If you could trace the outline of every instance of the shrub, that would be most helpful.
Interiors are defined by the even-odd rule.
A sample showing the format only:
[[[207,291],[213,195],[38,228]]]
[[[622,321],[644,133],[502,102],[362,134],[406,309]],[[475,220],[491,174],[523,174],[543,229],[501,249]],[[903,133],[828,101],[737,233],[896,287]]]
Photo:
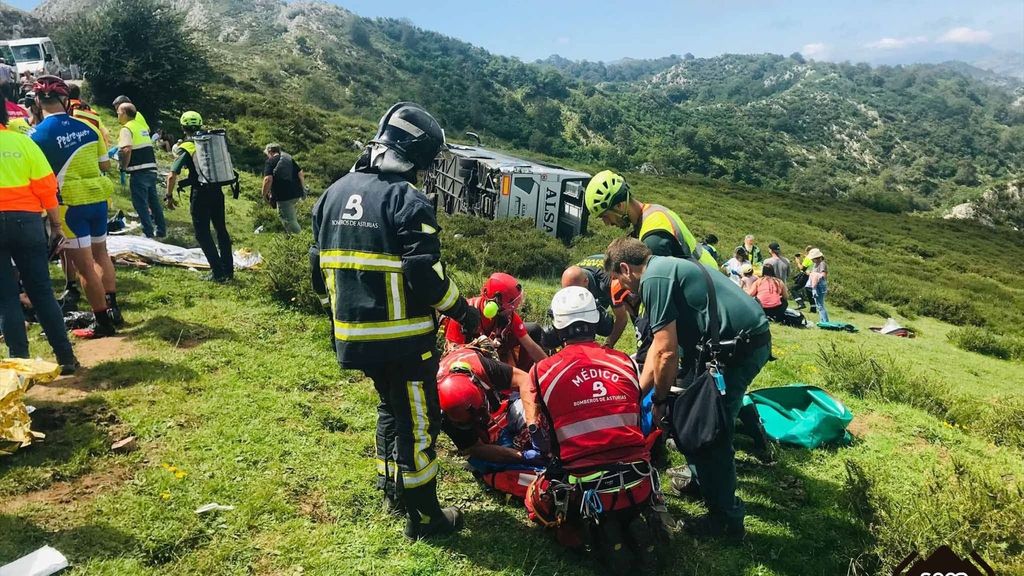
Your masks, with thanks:
[[[463,271],[485,276],[495,271],[505,272],[518,277],[550,277],[560,274],[571,260],[571,253],[565,245],[535,228],[532,222],[524,219],[489,221],[466,215],[442,217],[441,224],[443,228],[441,235],[443,260],[448,265]]]
[[[152,121],[156,120],[155,112],[198,97],[195,79],[208,77],[210,68],[206,51],[185,26],[184,15],[167,3],[156,0],[109,0],[97,10],[85,11],[58,28],[57,40],[72,60],[80,64],[88,77],[90,88],[99,102],[109,102],[120,93],[130,95],[137,106],[144,110]]]
[[[298,234],[296,235],[282,235],[271,239],[263,253],[264,261],[263,265],[265,289],[271,297],[284,305],[315,314],[321,314],[323,310],[319,296],[312,290],[308,250],[311,242],[307,235]]]
[[[980,314],[972,303],[962,297],[956,297],[946,294],[923,293],[912,299],[908,306],[918,314],[935,318],[959,326],[971,325],[980,326],[985,324],[985,318]]]
[[[954,457],[951,465],[943,464],[925,472],[923,483],[897,487],[885,484],[886,471],[874,468],[888,463],[860,463],[854,460],[847,461],[846,491],[852,506],[871,531],[876,542],[871,554],[874,558],[865,564],[882,568],[871,572],[889,573],[906,555],[909,550],[920,550],[927,553],[942,545],[948,545],[960,553],[977,552],[1001,574],[1000,566],[1020,564],[1024,526],[1024,490],[1018,480],[1006,479],[999,467],[978,458],[968,462]]]
[[[825,387],[847,391],[861,398],[870,397],[887,401],[904,403],[945,418],[951,394],[949,386],[945,383],[923,375],[911,373],[891,355],[873,356],[862,347],[845,346],[841,348],[835,342],[819,347],[818,358],[823,370]]]
[[[961,349],[1001,359],[1024,359],[1024,341],[1016,338],[999,335],[984,329],[969,326],[953,329],[947,335],[947,339]]]

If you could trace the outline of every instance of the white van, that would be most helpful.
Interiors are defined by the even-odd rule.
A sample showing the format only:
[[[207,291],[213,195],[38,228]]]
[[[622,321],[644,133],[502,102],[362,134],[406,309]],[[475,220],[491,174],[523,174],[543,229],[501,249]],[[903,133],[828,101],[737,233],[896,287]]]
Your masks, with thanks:
[[[0,41],[0,55],[10,64],[14,65],[19,75],[27,71],[37,76],[43,73],[56,74],[62,69],[53,44],[49,37],[37,37]]]

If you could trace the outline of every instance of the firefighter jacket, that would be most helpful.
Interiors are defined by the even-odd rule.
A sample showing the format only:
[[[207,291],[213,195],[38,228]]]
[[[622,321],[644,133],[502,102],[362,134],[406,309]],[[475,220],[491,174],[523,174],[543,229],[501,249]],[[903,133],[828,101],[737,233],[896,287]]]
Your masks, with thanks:
[[[626,354],[591,342],[567,344],[560,352],[537,363],[531,371],[540,404],[546,416],[550,418],[556,444],[552,449],[566,471],[597,469],[608,465],[650,460],[640,425],[640,393],[638,372],[633,361]]]
[[[313,213],[313,231],[315,243],[310,253],[314,286],[321,294],[327,294],[332,317],[337,356],[342,367],[357,368],[402,360],[413,355],[428,359],[436,348],[436,311],[459,316],[466,306],[455,283],[449,279],[440,260],[439,228],[432,205],[424,195],[399,174],[356,171],[346,175],[330,186],[316,203]]]

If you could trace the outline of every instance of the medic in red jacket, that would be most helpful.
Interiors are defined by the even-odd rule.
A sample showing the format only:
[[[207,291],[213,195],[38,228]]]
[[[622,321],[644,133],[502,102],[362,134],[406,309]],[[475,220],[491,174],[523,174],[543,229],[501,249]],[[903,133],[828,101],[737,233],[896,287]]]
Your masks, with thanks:
[[[480,311],[481,321],[478,332],[468,335],[464,334],[462,326],[452,318],[445,318],[445,337],[447,341],[447,351],[471,341],[480,335],[484,335],[500,343],[498,353],[502,361],[526,370],[536,362],[546,357],[546,353],[530,335],[527,325],[517,314],[517,310],[523,299],[523,288],[515,277],[501,272],[490,275],[483,285],[480,296],[468,299],[467,303]]]
[[[557,292],[551,306],[554,328],[564,346],[558,353],[537,363],[530,373],[539,410],[551,423],[551,463],[544,476],[529,488],[526,504],[531,518],[547,526],[556,527],[559,540],[571,546],[565,528],[571,528],[591,550],[604,550],[603,565],[613,575],[654,570],[653,543],[665,529],[658,512],[665,509],[650,462],[650,441],[657,437],[657,432],[647,439],[641,429],[641,394],[636,363],[624,353],[600,345],[594,340],[601,317],[594,297],[586,288],[571,286]]]
[[[531,393],[532,383],[527,373],[498,360],[470,344],[454,350],[441,359],[438,375],[438,393],[442,416],[441,428],[452,440],[461,453],[466,456],[476,475],[492,488],[523,498],[527,488],[548,461],[537,443],[546,448],[546,434]]]

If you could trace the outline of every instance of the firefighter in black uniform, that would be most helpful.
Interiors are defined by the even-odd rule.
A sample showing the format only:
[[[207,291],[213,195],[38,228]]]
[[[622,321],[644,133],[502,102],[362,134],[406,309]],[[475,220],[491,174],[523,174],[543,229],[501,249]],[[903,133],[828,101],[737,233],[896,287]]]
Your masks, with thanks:
[[[362,370],[372,380],[380,397],[376,443],[378,486],[391,510],[404,510],[408,517],[405,533],[410,539],[450,533],[461,528],[461,512],[455,507],[441,509],[436,494],[437,463],[434,445],[441,423],[436,385],[439,357],[436,345],[437,312],[452,317],[468,329],[477,330],[480,314],[466,302],[440,262],[439,229],[431,202],[414,186],[417,170],[427,169],[444,143],[444,134],[435,119],[418,105],[400,101],[381,118],[376,134],[351,171],[327,189],[313,208],[314,243],[310,253],[315,289],[329,298],[337,358],[342,368]]]

